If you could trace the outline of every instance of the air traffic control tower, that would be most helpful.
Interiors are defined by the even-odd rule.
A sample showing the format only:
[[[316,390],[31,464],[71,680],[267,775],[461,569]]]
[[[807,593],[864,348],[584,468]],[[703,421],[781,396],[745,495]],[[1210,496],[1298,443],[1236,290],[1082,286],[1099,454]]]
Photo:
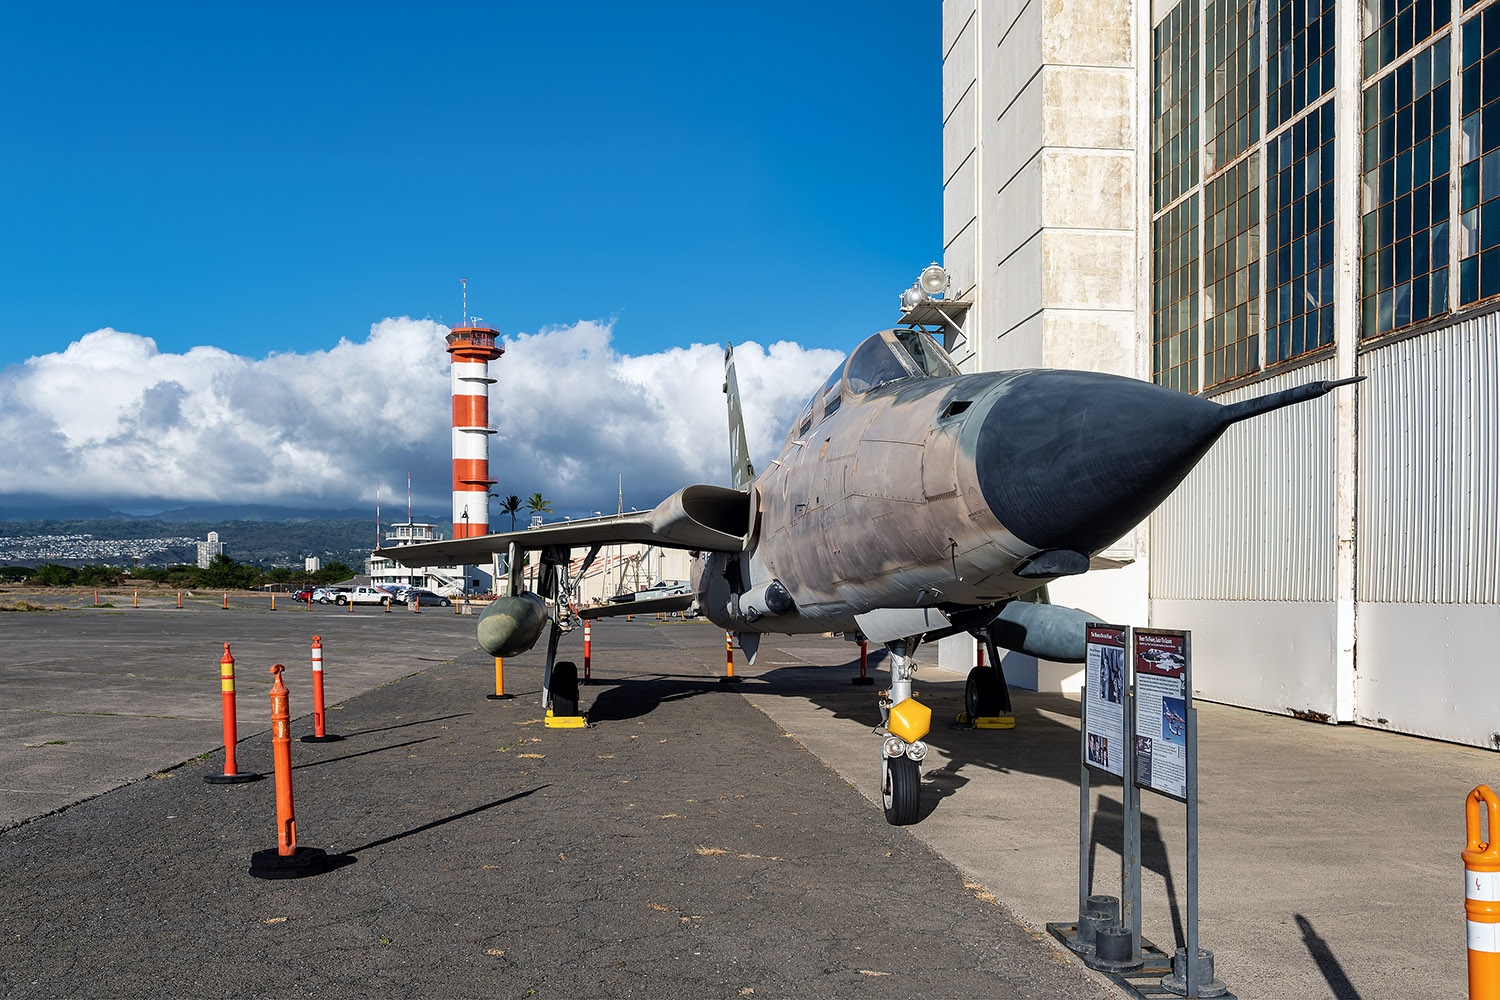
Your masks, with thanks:
[[[452,410],[452,457],[453,471],[452,516],[455,539],[488,534],[488,491],[495,481],[490,478],[488,468],[488,442],[495,429],[490,426],[488,414],[488,389],[496,380],[488,375],[488,363],[499,358],[504,352],[497,344],[498,331],[466,316],[463,323],[452,329],[446,339],[451,360]]]

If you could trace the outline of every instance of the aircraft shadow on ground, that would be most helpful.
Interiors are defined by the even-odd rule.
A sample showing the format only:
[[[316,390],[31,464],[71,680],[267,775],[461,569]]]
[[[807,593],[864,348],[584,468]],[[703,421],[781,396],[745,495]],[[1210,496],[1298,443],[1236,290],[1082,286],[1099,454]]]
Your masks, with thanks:
[[[977,768],[1005,774],[1019,773],[1048,778],[1078,788],[1080,763],[1079,703],[1062,695],[1012,689],[1014,730],[978,730],[955,722],[963,710],[964,678],[956,674],[935,678],[919,670],[913,688],[920,700],[933,710],[933,728],[926,741],[949,758],[945,766],[925,772],[919,822],[932,815],[971,780],[964,772]],[[805,697],[837,719],[848,719],[874,729],[881,720],[875,692],[889,683],[884,654],[871,651],[866,668],[875,679],[874,686],[853,686],[848,679],[859,674],[859,658],[832,666],[784,666],[770,669],[760,676],[770,690]],[[1110,875],[1098,872],[1094,859],[1100,846],[1117,852],[1123,840],[1123,816],[1120,801],[1121,779],[1095,771],[1091,773],[1090,788],[1101,793],[1091,820],[1089,867],[1092,882],[1109,886]],[[1143,808],[1141,815],[1142,869],[1159,875],[1165,883],[1174,934],[1178,945],[1185,943],[1182,914],[1172,875],[1170,856],[1156,816]],[[877,741],[871,737],[872,760],[879,752]]]
[[[661,705],[705,694],[734,694],[738,686],[719,683],[715,678],[678,675],[657,675],[652,677],[612,679],[601,682],[609,686],[596,689],[587,686],[580,689],[590,723],[615,722],[633,719],[648,715]],[[595,690],[597,694],[590,702],[589,693]]]

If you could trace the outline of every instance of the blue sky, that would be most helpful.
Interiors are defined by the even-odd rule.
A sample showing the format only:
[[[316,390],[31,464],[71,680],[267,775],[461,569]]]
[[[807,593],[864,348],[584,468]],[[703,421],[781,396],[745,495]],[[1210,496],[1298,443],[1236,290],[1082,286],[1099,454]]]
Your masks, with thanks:
[[[511,348],[494,373],[492,471],[504,493],[544,492],[564,511],[610,506],[622,476],[628,504],[650,505],[685,482],[727,477],[720,345],[735,342],[754,457],[764,465],[808,394],[863,336],[897,321],[896,297],[941,250],[940,8],[935,1],[813,4],[84,4],[10,5],[0,24],[0,412],[0,495],[57,496],[139,510],[202,502],[344,507],[372,503],[376,485],[402,492],[410,470],[419,502],[447,509],[449,410],[443,328],[461,319],[460,277],[468,279],[470,313],[499,328]]]
[[[629,353],[697,342],[779,338],[845,350],[868,331],[894,322],[896,295],[941,248],[940,16],[937,3],[883,1],[817,4],[169,4],[10,5],[0,33],[0,366],[57,350],[102,326],[153,338],[164,353],[209,344],[250,357],[330,346],[389,316],[458,320],[460,276],[469,279],[471,311],[509,333],[584,320],[613,320],[616,346]]]

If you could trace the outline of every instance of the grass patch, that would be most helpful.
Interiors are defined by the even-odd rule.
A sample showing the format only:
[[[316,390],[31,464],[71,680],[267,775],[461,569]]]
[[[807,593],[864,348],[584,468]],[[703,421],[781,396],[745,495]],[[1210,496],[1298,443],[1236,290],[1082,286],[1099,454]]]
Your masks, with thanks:
[[[7,602],[0,602],[0,612],[45,612],[54,610],[48,606],[40,605],[24,600],[16,600]]]

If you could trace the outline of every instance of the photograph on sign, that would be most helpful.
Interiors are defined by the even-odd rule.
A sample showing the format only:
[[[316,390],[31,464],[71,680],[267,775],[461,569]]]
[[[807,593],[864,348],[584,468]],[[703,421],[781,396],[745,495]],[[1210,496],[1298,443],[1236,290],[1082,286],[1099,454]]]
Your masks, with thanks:
[[[1187,711],[1190,698],[1190,673],[1187,632],[1139,629],[1134,632],[1134,668],[1136,687],[1135,717],[1136,753],[1135,781],[1138,786],[1184,800],[1187,793]]]
[[[1124,776],[1125,753],[1124,698],[1126,688],[1127,628],[1089,622],[1086,627],[1087,644],[1083,720],[1085,731],[1085,763],[1117,776]]]

